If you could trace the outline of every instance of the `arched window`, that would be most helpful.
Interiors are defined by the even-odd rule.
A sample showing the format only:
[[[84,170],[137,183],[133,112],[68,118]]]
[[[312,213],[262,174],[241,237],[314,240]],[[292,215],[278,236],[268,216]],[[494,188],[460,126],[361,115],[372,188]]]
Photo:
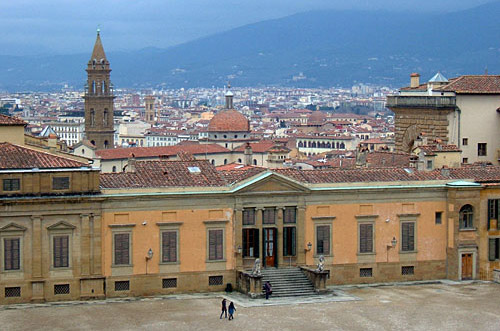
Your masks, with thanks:
[[[234,135],[234,138],[238,138],[238,135]]]
[[[96,92],[96,82],[94,81],[92,81],[92,94],[95,94]]]
[[[108,118],[109,118],[108,114],[108,110],[106,107],[103,114],[103,123],[106,128],[108,125]]]
[[[326,146],[327,148],[331,148],[331,143],[329,142],[327,142]]]
[[[308,147],[311,148],[312,144],[311,145],[311,141],[308,141]]]
[[[253,159],[253,165],[257,165],[257,160],[255,159]]]
[[[211,161],[212,166],[213,165],[215,165],[215,161],[213,158]]]
[[[95,126],[95,113],[94,109],[91,109],[90,114],[90,126],[93,127]]]
[[[223,135],[224,138],[227,138],[227,135]]]
[[[303,147],[303,145],[302,141],[299,141],[298,145],[299,149],[301,147]]]
[[[228,164],[227,163],[227,159],[224,159],[224,165]]]
[[[108,140],[105,140],[104,143],[104,147],[105,149],[109,148],[109,144]]]
[[[112,168],[112,172],[116,172],[116,166],[113,166]]]
[[[106,82],[104,81],[102,81],[101,88],[101,93],[104,94],[106,93]]]
[[[96,146],[95,141],[93,139],[91,142],[92,145]]]
[[[459,214],[460,228],[463,229],[469,229],[473,228],[473,207],[468,204],[463,206],[460,210]]]
[[[345,149],[345,145],[342,141],[342,143],[340,143],[340,149]]]
[[[82,155],[86,154],[85,153],[85,149],[82,149]]]
[[[339,142],[336,142],[336,149],[339,149],[339,144],[340,146]]]
[[[316,148],[316,142],[312,142],[312,146],[310,147],[315,148]]]
[[[242,159],[240,157],[238,160],[238,163],[242,163]]]

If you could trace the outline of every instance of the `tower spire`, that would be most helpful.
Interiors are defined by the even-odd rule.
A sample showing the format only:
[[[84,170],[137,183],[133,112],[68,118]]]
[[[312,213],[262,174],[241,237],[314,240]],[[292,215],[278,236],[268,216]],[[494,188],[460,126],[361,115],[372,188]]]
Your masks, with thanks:
[[[97,34],[96,39],[91,57],[90,61],[94,61],[94,60],[98,62],[103,61],[101,60],[107,61],[103,46],[101,41],[100,34],[100,28],[97,29]]]

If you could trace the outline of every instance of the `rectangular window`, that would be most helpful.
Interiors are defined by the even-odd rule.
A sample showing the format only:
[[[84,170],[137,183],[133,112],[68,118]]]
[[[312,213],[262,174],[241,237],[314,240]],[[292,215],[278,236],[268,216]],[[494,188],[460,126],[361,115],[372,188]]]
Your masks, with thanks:
[[[223,235],[224,231],[221,229],[217,229],[219,230],[209,230],[209,260],[222,260],[223,258]]]
[[[284,227],[283,230],[283,255],[286,256],[295,256],[296,254],[296,227]]]
[[[13,179],[3,179],[3,190],[6,191],[19,191],[20,189],[20,179],[16,178],[11,178]]]
[[[489,238],[489,251],[488,253],[489,261],[493,261],[498,260],[500,259],[500,238]]]
[[[263,212],[263,224],[275,224],[275,208],[265,208]]]
[[[53,265],[55,268],[64,267],[69,267],[69,236],[53,236]]]
[[[500,199],[489,199],[488,202],[488,217],[487,228],[490,229],[491,227],[491,220],[496,220],[497,222],[497,229],[500,229],[499,214],[500,216]]]
[[[20,238],[4,238],[4,270],[20,270]]]
[[[243,210],[243,225],[255,225],[255,209],[253,208],[247,208]]]
[[[414,266],[402,266],[401,273],[403,275],[414,275]]]
[[[415,223],[413,222],[405,222],[401,224],[402,228],[402,237],[401,250],[404,251],[410,251],[410,252],[415,250]]]
[[[21,297],[21,287],[5,287],[5,297]]]
[[[373,224],[363,223],[365,224],[359,224],[359,252],[362,253],[372,253],[373,251]]]
[[[57,295],[70,294],[70,285],[68,284],[56,284],[58,285],[54,285],[54,295]]]
[[[209,286],[214,286],[223,285],[223,276],[209,276]]]
[[[114,283],[115,291],[129,291],[130,289],[130,282],[128,281],[115,281]]]
[[[126,233],[118,233],[114,235],[114,265],[129,265],[130,263],[130,234]]]
[[[427,170],[432,170],[433,166],[433,164],[432,160],[427,160],[427,162],[426,166]]]
[[[468,162],[468,158],[463,158],[462,161],[463,164],[467,164]]]
[[[316,226],[316,235],[317,241],[316,252],[317,254],[328,255],[330,254],[330,227],[331,226],[327,225]]]
[[[478,143],[478,156],[486,156],[487,154],[487,144],[485,143]]]
[[[69,189],[69,177],[53,177],[52,184],[52,189],[55,190],[62,190]]]
[[[463,138],[462,140],[462,144],[463,146],[467,146],[468,144],[468,138]]]
[[[176,288],[177,286],[177,278],[166,278],[162,279],[162,288]]]
[[[243,249],[242,251],[243,257],[253,257],[258,258],[259,256],[259,229],[243,229],[242,233],[243,237]]]
[[[162,232],[162,262],[177,262],[177,231],[164,231],[166,232]]]
[[[435,212],[435,224],[437,225],[442,224],[442,212]]]
[[[286,207],[284,210],[284,220],[283,218],[284,223],[289,224],[295,224],[296,222],[296,207]]]
[[[372,277],[373,275],[372,268],[360,268],[360,277]]]

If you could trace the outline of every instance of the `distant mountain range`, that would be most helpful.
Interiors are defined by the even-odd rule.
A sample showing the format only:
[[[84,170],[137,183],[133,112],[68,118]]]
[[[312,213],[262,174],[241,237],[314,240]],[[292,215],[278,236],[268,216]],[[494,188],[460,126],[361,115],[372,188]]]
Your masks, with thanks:
[[[313,11],[248,25],[165,49],[148,48],[132,52],[107,52],[112,68],[112,80],[117,88],[163,86],[167,88],[224,86],[229,79],[235,86],[261,86],[268,85],[307,87],[349,86],[362,82],[398,87],[409,83],[409,73],[417,71],[425,80],[438,71],[449,77],[464,74],[482,74],[487,67],[490,73],[500,73],[500,2],[494,2],[472,9],[445,14],[420,14],[373,11]],[[0,56],[0,89],[13,91],[59,89],[63,83],[83,88],[86,76],[84,69],[94,46],[90,44],[88,54],[35,57]],[[106,49],[106,39],[103,35],[103,44]]]

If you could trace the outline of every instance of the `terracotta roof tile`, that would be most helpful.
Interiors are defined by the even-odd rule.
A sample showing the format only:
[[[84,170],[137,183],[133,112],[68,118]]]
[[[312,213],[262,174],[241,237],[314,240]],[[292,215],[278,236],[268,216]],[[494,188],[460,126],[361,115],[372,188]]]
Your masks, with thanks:
[[[28,124],[23,120],[19,118],[0,114],[0,126],[18,126],[22,125],[24,126]]]
[[[500,94],[500,76],[496,75],[465,75],[449,81],[451,82],[438,90],[446,91],[452,91],[458,94]]]
[[[58,168],[75,168],[86,167],[89,165],[77,161],[48,153],[9,143],[5,142],[6,143],[0,143],[0,169],[28,169],[37,168],[41,169]]]
[[[164,156],[173,156],[178,155],[179,152],[183,151],[194,155],[220,153],[228,153],[229,150],[217,144],[198,144],[194,143],[192,144],[178,145],[170,146],[148,147],[117,148],[100,150],[96,151],[96,155],[105,160],[118,159],[127,159],[132,152],[137,159],[143,158],[150,158]]]
[[[208,132],[250,132],[250,127],[249,120],[242,114],[236,110],[232,109],[228,109],[230,110],[225,110],[218,113],[211,119],[208,128]]]

